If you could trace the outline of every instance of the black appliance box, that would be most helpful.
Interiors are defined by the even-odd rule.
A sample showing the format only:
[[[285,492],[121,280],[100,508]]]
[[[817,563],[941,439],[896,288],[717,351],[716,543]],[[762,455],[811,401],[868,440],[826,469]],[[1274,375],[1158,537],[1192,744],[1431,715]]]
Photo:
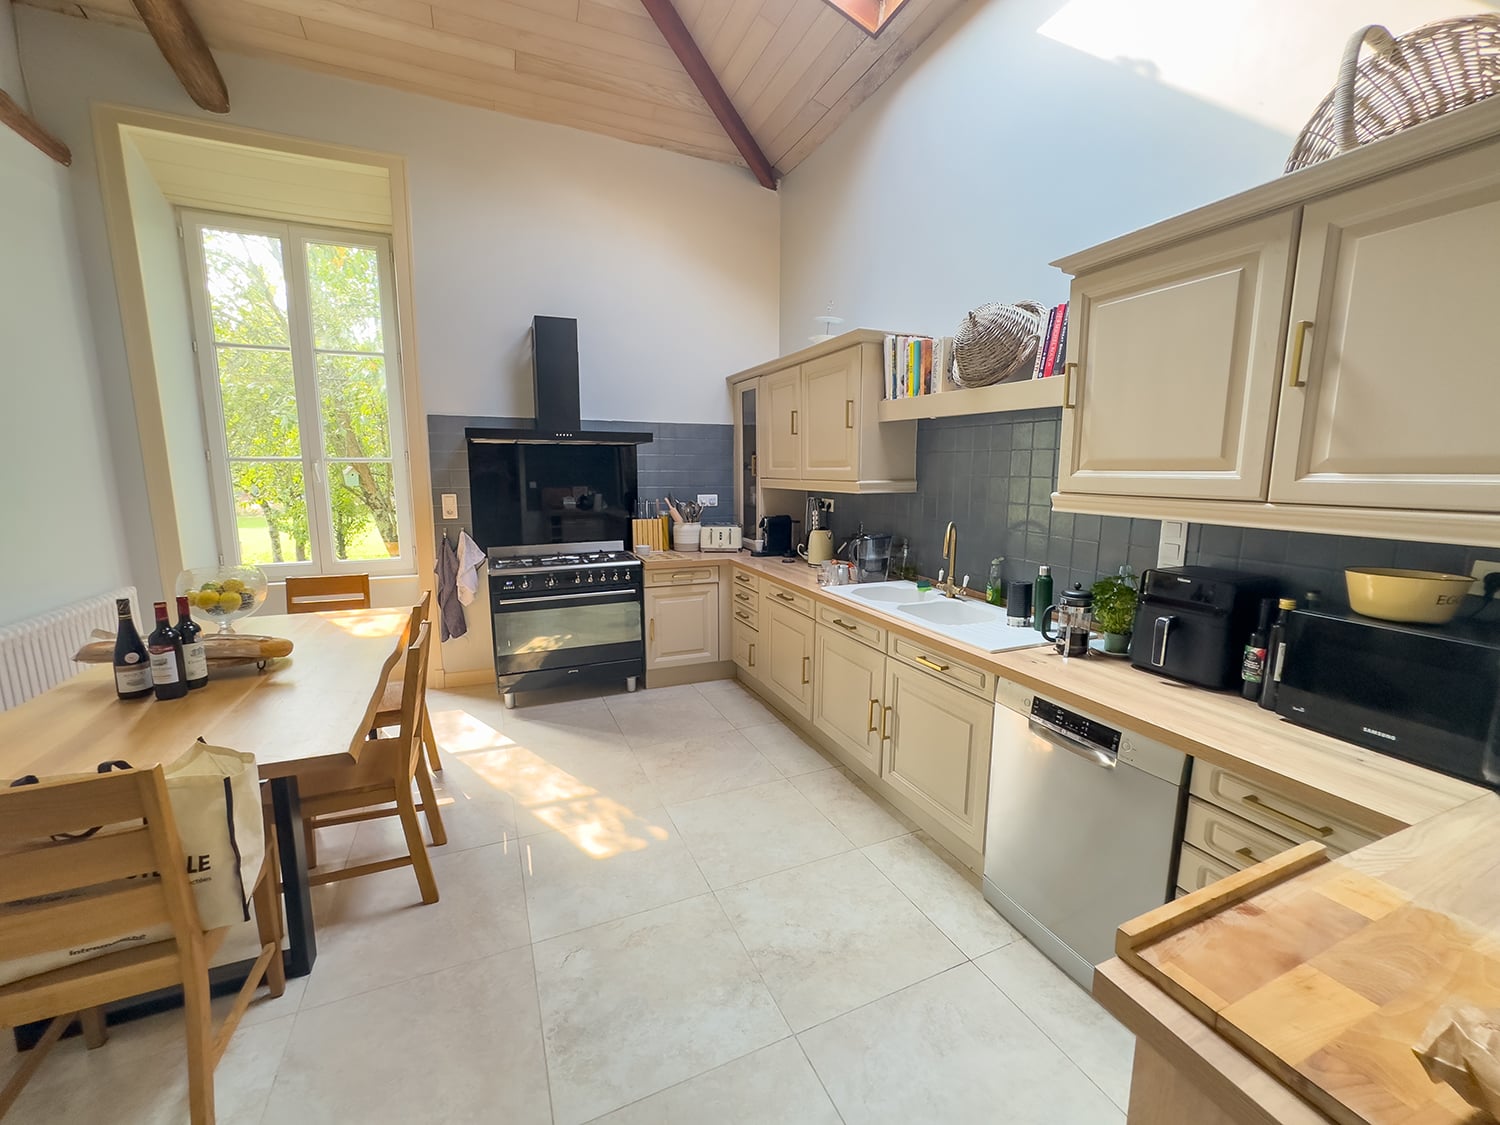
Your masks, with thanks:
[[[1260,601],[1277,596],[1277,581],[1267,577],[1201,566],[1148,569],[1143,575],[1131,646],[1131,659],[1133,666],[1212,689],[1227,689],[1239,686],[1245,645],[1255,627]]]

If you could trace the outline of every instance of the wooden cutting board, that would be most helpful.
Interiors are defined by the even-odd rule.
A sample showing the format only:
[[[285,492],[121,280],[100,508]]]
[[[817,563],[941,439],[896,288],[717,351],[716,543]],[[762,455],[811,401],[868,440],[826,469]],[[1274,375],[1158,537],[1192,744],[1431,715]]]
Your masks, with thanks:
[[[1122,958],[1334,1120],[1353,1125],[1475,1125],[1492,1119],[1465,1103],[1450,1087],[1430,1081],[1411,1049],[1436,1011],[1453,1002],[1500,1009],[1500,796],[1490,794],[1332,862],[1318,843],[1304,845],[1143,916],[1119,929],[1117,951]]]

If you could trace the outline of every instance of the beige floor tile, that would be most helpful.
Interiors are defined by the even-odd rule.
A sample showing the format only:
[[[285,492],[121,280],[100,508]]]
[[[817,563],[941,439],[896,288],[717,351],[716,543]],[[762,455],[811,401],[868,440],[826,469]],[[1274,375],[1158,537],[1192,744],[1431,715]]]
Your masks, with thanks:
[[[741,735],[734,732],[714,732],[676,740],[637,746],[635,754],[642,768],[664,802],[678,803],[731,790],[779,780],[781,773]]]
[[[606,700],[614,719],[632,747],[636,747],[698,735],[731,731],[733,726],[692,684],[643,690],[632,695],[613,696]]]
[[[469,791],[450,783],[447,789],[438,791],[438,805],[447,839],[444,846],[433,846],[430,828],[424,816],[419,813],[424,839],[432,857],[513,840],[517,835],[514,807],[508,795],[497,795],[487,787],[468,787]],[[392,816],[361,823],[347,855],[347,864],[352,865],[406,854],[407,843],[398,817]]]
[[[661,808],[649,810],[622,823],[601,824],[597,832],[585,837],[577,833],[547,832],[530,836],[521,841],[521,857],[532,941],[539,941],[705,893],[709,888],[667,814]]]
[[[794,775],[788,780],[856,845],[860,847],[912,832],[915,826],[902,814],[859,784],[846,770],[837,768]]]
[[[1134,1036],[1069,977],[1029,943],[1021,940],[975,960],[975,964],[1121,1109],[1127,1108],[1135,1041]]]
[[[795,1039],[788,1038],[595,1120],[594,1125],[739,1125],[841,1125],[839,1116]]]
[[[850,850],[853,845],[786,780],[668,806],[668,811],[711,887],[725,887]]]
[[[787,1036],[787,1026],[714,897],[705,895],[537,944],[534,950],[555,1118],[559,1125],[576,1125],[697,1075]]]
[[[977,875],[962,868],[923,833],[916,833],[864,847],[864,854],[899,888],[971,959],[1017,940],[1020,935],[984,900]]]
[[[513,841],[432,858],[440,902],[423,905],[412,869],[400,868],[340,883],[331,923],[318,931],[319,954],[303,998],[302,1010],[527,944],[530,940],[517,842]]]
[[[911,1125],[912,1121],[959,1125],[1122,1125],[1123,1113],[973,965],[966,963],[798,1035],[800,1042],[847,1125]]]
[[[545,1065],[530,950],[522,948],[433,973],[299,1013],[264,1119],[276,1125],[325,1125],[336,1122],[400,1123],[423,1122],[504,1122],[508,1125],[547,1125],[551,1121]]]
[[[778,722],[744,727],[741,732],[783,775],[790,776],[833,768],[837,763],[824,755],[790,727]]]
[[[963,962],[965,956],[860,853],[849,852],[716,892],[724,909],[790,1025],[798,1032]]]
[[[752,693],[735,681],[726,679],[696,685],[697,690],[716,710],[736,728],[780,722],[775,713]]]

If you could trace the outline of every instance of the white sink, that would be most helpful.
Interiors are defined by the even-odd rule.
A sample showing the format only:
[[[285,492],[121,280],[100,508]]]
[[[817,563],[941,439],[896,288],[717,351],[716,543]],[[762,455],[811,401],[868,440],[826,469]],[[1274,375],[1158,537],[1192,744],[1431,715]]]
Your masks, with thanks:
[[[847,596],[872,603],[888,604],[914,603],[937,596],[931,590],[919,591],[913,582],[906,581],[878,583],[833,588],[835,592],[843,593],[847,591]]]
[[[969,603],[965,600],[944,598],[940,600],[898,605],[897,610],[911,617],[936,625],[963,625],[987,623],[1005,624],[1005,611],[997,607]]]
[[[1005,609],[970,599],[949,599],[933,589],[919,591],[913,581],[892,581],[858,585],[825,587],[823,592],[855,604],[864,604],[906,621],[936,635],[965,643],[990,652],[1030,647],[1047,643],[1034,628],[1008,625]]]

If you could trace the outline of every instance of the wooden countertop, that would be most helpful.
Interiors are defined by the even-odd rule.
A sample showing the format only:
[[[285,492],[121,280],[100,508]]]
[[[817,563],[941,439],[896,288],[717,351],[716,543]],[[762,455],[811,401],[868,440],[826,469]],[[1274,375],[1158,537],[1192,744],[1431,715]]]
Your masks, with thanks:
[[[1050,646],[993,653],[942,637],[869,605],[856,606],[819,588],[812,567],[739,553],[716,557],[916,639],[1111,723],[1140,732],[1194,757],[1223,766],[1382,833],[1394,832],[1483,795],[1482,788],[1289,723],[1234,694],[1206,690],[1135,669],[1126,660],[1098,657],[1063,660]],[[716,555],[696,556],[708,562]]]

